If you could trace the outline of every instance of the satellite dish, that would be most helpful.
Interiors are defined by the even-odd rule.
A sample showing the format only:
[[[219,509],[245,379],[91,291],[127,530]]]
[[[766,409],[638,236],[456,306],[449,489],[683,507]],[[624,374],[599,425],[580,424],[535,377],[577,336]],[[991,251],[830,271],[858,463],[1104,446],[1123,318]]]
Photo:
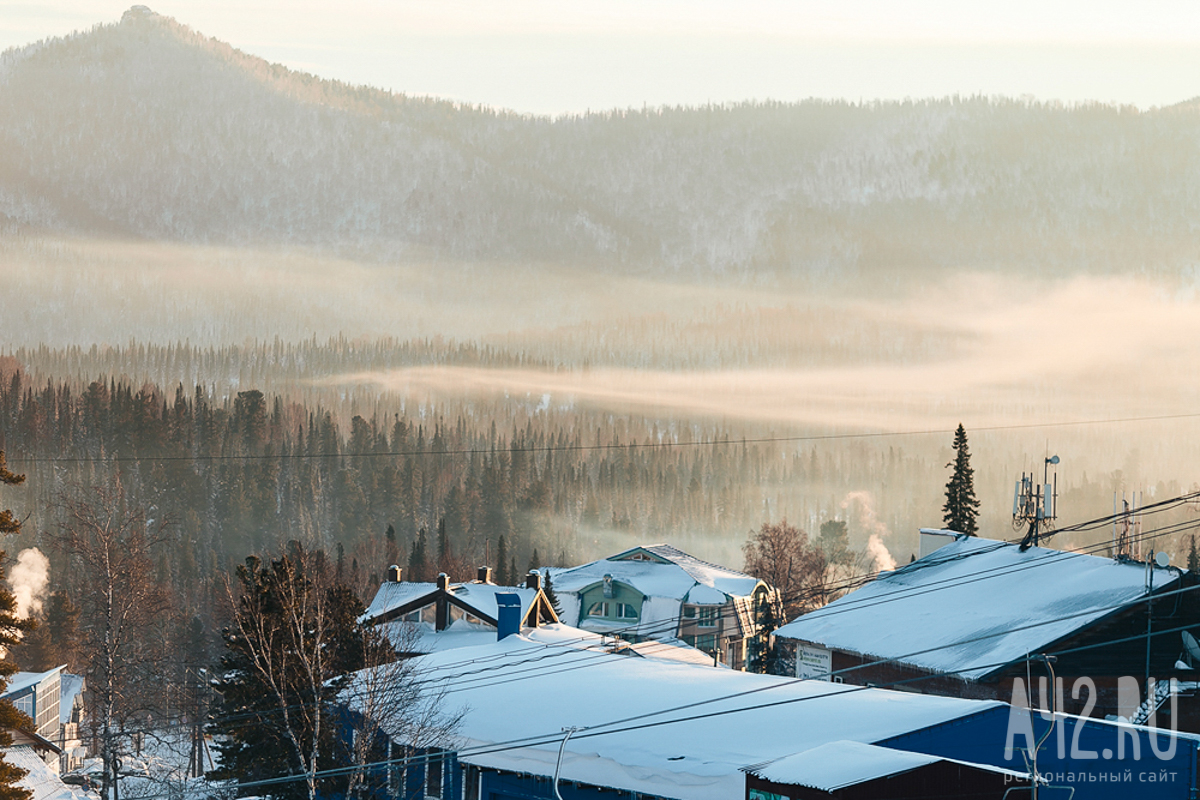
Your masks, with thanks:
[[[1193,663],[1200,661],[1200,645],[1192,634],[1185,630],[1181,632],[1184,645]]]
[[[1154,561],[1159,568],[1168,568],[1170,561],[1169,555],[1166,552],[1160,551],[1154,555]]]
[[[1056,465],[1060,463],[1060,459],[1059,456],[1055,455],[1046,460],[1048,464]]]

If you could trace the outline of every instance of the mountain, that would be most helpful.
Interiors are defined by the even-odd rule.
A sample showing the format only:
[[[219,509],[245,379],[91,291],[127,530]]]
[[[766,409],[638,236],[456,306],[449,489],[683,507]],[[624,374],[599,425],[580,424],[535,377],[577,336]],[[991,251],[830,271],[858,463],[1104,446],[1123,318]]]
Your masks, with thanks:
[[[824,101],[622,111],[547,119],[355,87],[274,66],[136,5],[114,24],[4,52],[0,59],[0,222],[15,227],[193,243],[315,246],[376,260],[436,259],[557,262],[594,268],[739,275],[782,273],[829,279],[970,268],[1066,274],[1078,271],[1177,273],[1196,264],[1194,220],[1200,216],[1200,109],[1193,103],[1151,112],[1097,104],[1073,106],[993,98],[858,104]]]

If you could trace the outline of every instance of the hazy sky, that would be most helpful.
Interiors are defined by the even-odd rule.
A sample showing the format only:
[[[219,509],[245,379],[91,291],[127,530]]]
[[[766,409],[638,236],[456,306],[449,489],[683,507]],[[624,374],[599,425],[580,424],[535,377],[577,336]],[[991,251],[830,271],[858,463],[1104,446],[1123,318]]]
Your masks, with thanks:
[[[574,0],[342,0],[336,3],[292,0],[150,0],[151,8],[251,53],[326,77],[538,113],[759,99],[795,100],[808,97],[891,98],[976,94],[1032,95],[1042,99],[1117,101],[1141,106],[1166,105],[1200,95],[1200,3],[1171,0],[1009,0],[1003,3],[881,0],[608,0],[599,3]],[[0,50],[118,20],[130,3],[102,0],[17,3],[0,0]]]

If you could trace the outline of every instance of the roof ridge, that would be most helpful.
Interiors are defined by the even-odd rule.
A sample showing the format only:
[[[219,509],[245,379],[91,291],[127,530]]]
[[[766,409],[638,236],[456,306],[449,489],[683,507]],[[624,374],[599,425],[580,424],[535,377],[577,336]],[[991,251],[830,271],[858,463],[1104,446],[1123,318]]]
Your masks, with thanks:
[[[660,544],[662,545],[643,546],[643,549],[650,549],[653,547],[662,547],[667,548],[685,557],[689,560],[707,567],[741,575],[748,577],[755,577],[735,569],[722,565],[707,561],[684,551],[670,544]],[[676,564],[680,567],[686,569],[682,564]]]

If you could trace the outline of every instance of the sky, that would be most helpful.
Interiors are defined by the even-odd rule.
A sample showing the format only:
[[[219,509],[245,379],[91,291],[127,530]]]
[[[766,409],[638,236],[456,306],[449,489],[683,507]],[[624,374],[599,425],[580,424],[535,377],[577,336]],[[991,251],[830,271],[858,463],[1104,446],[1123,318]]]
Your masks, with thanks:
[[[394,90],[549,115],[618,108],[766,100],[793,101],[811,97],[874,100],[984,94],[1079,102],[1113,102],[1147,107],[1168,105],[1200,95],[1200,3],[1179,1],[1017,0],[991,4],[937,0],[650,0],[433,0],[325,0],[150,0],[150,8],[252,54],[324,77]],[[0,50],[118,20],[129,2],[69,0],[37,3],[0,1]]]

